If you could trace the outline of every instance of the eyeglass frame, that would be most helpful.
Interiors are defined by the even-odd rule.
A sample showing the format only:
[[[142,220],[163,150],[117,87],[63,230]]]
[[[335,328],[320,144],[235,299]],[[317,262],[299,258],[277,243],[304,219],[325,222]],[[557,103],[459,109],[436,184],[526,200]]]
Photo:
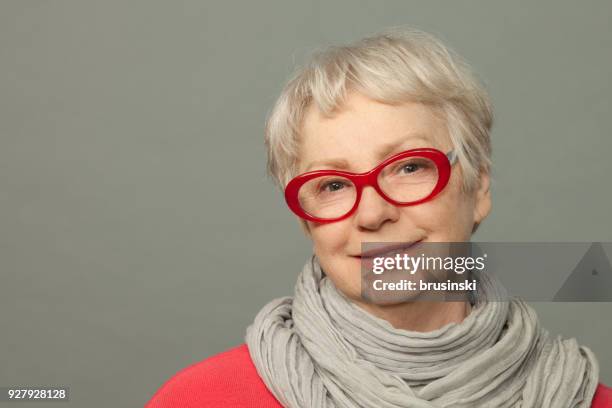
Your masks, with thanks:
[[[432,200],[446,187],[450,178],[452,166],[456,163],[457,156],[454,148],[446,153],[434,148],[417,148],[401,152],[388,158],[367,172],[359,173],[329,169],[306,172],[295,177],[288,183],[285,189],[285,201],[293,213],[304,220],[320,223],[329,223],[343,220],[351,216],[358,208],[364,187],[369,186],[373,187],[383,199],[392,204],[400,207],[417,205]],[[424,198],[410,202],[399,202],[387,196],[380,187],[378,183],[378,175],[388,164],[409,157],[420,157],[429,159],[433,161],[438,171],[438,180],[432,191]],[[349,211],[341,216],[329,219],[316,217],[308,213],[301,207],[298,196],[299,190],[307,181],[322,176],[337,176],[349,179],[354,185],[356,189],[355,203]]]

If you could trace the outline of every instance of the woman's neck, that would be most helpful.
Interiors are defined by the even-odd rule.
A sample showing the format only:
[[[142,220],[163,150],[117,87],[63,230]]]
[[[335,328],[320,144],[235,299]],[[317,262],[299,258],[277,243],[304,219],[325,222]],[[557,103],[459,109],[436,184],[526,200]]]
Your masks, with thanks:
[[[451,323],[461,323],[471,311],[471,306],[469,302],[445,302],[421,301],[409,302],[391,305],[377,305],[353,300],[355,304],[371,314],[389,322],[394,328],[420,332],[426,332],[433,331]]]

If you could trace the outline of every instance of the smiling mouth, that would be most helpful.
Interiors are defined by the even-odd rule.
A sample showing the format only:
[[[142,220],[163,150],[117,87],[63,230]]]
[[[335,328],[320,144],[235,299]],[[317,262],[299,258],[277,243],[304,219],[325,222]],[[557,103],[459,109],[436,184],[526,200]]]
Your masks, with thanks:
[[[375,247],[362,252],[362,253],[353,257],[360,259],[372,259],[378,257],[382,257],[386,255],[398,253],[399,252],[413,247],[423,241],[423,239],[409,243],[403,243],[383,244],[375,246]]]

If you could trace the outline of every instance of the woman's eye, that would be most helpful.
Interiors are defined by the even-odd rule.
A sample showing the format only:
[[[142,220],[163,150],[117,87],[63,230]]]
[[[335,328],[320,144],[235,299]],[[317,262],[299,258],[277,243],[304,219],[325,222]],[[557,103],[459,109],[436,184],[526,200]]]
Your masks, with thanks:
[[[341,189],[345,186],[343,182],[337,181],[332,181],[334,182],[329,182],[324,184],[321,189],[322,191],[327,192],[333,192],[337,191]]]
[[[418,170],[419,169],[419,165],[418,164],[411,163],[403,165],[400,170],[403,173],[408,174],[412,173]]]

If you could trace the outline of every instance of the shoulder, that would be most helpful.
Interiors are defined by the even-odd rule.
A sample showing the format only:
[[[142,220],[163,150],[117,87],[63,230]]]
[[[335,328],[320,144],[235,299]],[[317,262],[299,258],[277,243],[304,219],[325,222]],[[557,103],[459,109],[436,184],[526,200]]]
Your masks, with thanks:
[[[597,388],[593,399],[591,407],[594,408],[608,408],[612,407],[612,388],[610,388],[601,383],[599,383]]]
[[[181,408],[206,406],[207,407],[251,407],[255,408],[274,407],[282,407],[269,391],[259,376],[249,354],[246,344],[240,345],[182,369],[164,383],[145,406],[145,408]]]

